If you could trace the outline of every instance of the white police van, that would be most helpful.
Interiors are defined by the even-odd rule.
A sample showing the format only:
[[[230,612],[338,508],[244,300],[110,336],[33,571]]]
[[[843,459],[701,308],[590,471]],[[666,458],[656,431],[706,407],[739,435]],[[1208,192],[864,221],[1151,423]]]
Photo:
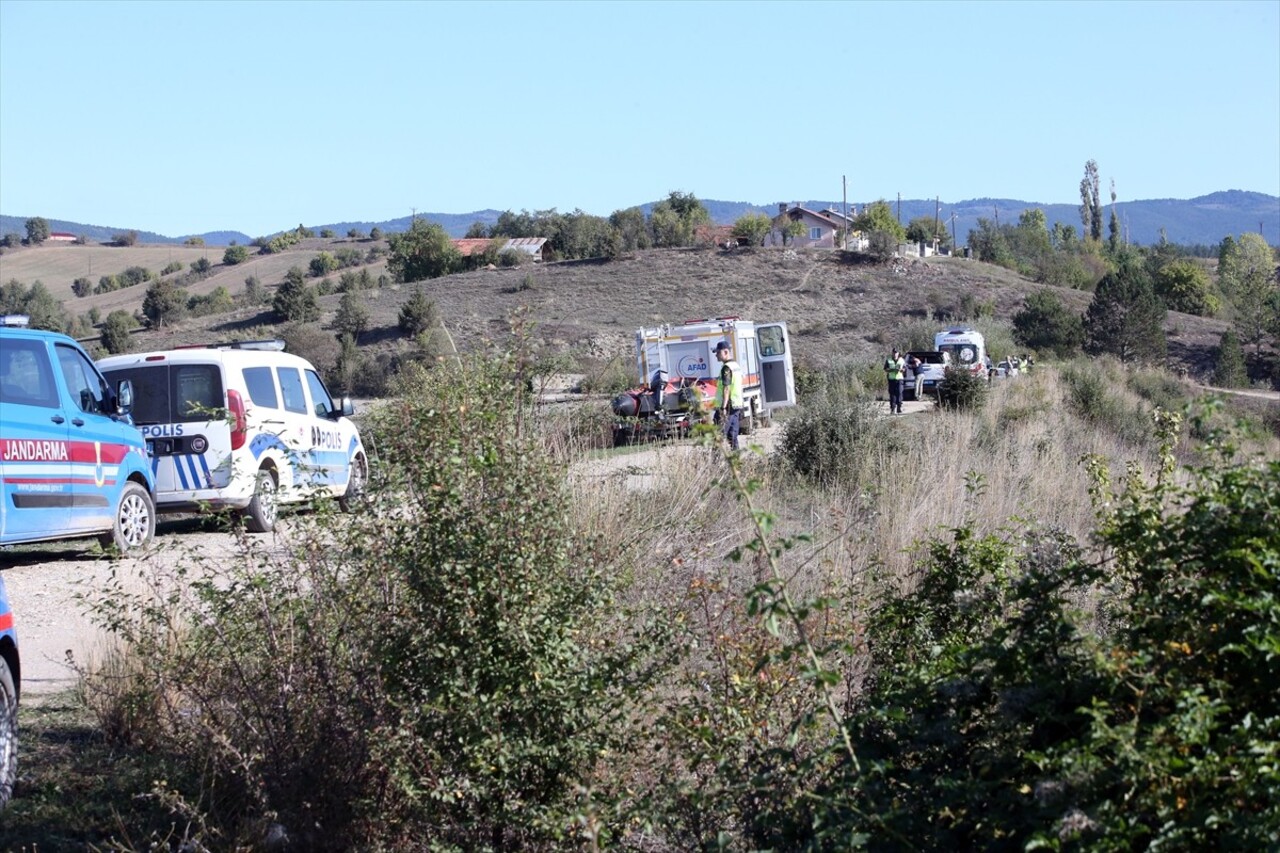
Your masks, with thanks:
[[[97,534],[102,544],[124,551],[144,545],[153,537],[155,528],[154,483],[143,439],[129,418],[133,395],[129,381],[110,386],[80,345],[64,334],[27,328],[28,318],[21,315],[0,316],[0,546]]]
[[[355,411],[347,397],[335,402],[314,367],[305,359],[285,352],[283,340],[234,342],[108,357],[97,363],[111,381],[131,380],[136,395],[134,418],[146,440],[155,476],[157,509],[162,513],[229,509],[243,513],[249,530],[266,533],[275,527],[279,505],[327,495],[338,499],[345,510],[364,491],[368,472],[367,459],[357,428],[348,417]]]

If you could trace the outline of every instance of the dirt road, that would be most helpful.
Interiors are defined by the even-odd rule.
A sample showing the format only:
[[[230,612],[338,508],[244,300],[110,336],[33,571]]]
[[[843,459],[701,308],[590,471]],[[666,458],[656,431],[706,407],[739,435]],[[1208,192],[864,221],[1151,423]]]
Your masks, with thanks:
[[[83,598],[103,589],[111,577],[112,561],[101,554],[90,538],[0,550],[0,566],[14,613],[22,664],[22,686],[24,698],[64,690],[76,684],[76,674],[67,662],[69,653],[82,664],[100,655],[105,639],[87,614]],[[151,553],[154,559],[174,563],[193,551],[208,557],[231,556],[237,552],[235,536],[225,531],[214,531],[191,517],[162,518]],[[122,578],[136,578],[143,566],[139,561],[124,559],[116,568]],[[270,540],[274,534],[259,534],[260,539]]]

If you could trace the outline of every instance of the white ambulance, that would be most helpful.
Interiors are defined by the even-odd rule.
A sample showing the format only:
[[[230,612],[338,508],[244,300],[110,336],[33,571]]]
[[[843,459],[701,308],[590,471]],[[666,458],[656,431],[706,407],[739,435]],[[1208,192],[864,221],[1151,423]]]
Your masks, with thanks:
[[[976,330],[960,327],[938,331],[935,335],[935,349],[949,355],[950,364],[961,368],[965,368],[976,374],[986,375],[986,363],[987,355],[984,336]]]
[[[314,367],[303,358],[285,352],[283,340],[237,342],[108,357],[96,364],[112,383],[131,379],[134,395],[133,419],[147,443],[155,479],[156,508],[160,513],[228,509],[243,512],[249,531],[268,532],[275,526],[279,505],[327,495],[339,499],[345,510],[361,494],[367,482],[367,459],[357,428],[348,418],[355,410],[347,397],[335,402]]]
[[[777,322],[758,323],[733,316],[726,316],[640,329],[636,335],[636,371],[641,383],[652,387],[656,380],[665,385],[667,393],[678,392],[680,388],[695,385],[699,387],[705,407],[710,407],[719,373],[719,362],[714,355],[714,346],[721,341],[729,342],[733,359],[741,366],[744,374],[743,389],[745,409],[742,432],[749,432],[753,426],[768,426],[774,409],[796,404],[795,382],[789,334],[785,323]]]

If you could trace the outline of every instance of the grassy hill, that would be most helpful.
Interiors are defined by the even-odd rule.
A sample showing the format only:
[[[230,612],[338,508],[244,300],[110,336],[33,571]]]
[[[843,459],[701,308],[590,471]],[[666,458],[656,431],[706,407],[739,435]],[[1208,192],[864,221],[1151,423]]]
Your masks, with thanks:
[[[611,362],[630,363],[634,331],[641,326],[726,315],[787,322],[793,332],[798,360],[814,367],[867,358],[967,314],[974,305],[988,305],[995,319],[1007,321],[1019,310],[1026,295],[1042,287],[1004,268],[961,258],[898,259],[884,264],[829,251],[758,249],[663,249],[640,252],[620,260],[569,261],[471,272],[364,293],[371,324],[359,343],[372,355],[390,357],[408,352],[414,345],[397,330],[399,309],[418,287],[433,301],[454,345],[465,351],[509,335],[512,314],[526,309],[545,353],[579,372],[601,371]],[[225,267],[218,249],[169,246],[118,247],[53,245],[7,251],[0,259],[0,281],[43,282],[72,315],[141,308],[145,285],[79,298],[70,291],[75,277],[116,274],[133,265],[158,272],[173,260],[189,264],[204,256],[214,265],[210,276],[187,289],[191,295],[205,295],[221,285],[234,295],[244,292],[246,278],[254,276],[271,290],[279,285],[290,266],[306,268],[318,252],[373,245],[368,241],[315,238],[277,255],[252,255],[246,263]],[[278,332],[270,306],[240,307],[234,313],[187,319],[165,330],[138,332],[136,349]],[[1213,350],[1227,322],[1170,312],[1166,323],[1171,369],[1204,374],[1212,369]],[[1065,305],[1082,312],[1092,297],[1086,292],[1054,287]],[[321,328],[331,323],[341,297],[336,293],[321,297]],[[382,261],[366,267],[374,280],[386,270]]]

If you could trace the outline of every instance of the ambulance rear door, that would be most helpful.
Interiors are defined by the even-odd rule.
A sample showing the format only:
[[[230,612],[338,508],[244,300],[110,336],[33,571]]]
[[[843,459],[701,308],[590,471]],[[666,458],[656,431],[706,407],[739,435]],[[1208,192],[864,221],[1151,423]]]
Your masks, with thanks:
[[[759,351],[762,380],[762,396],[767,407],[795,406],[796,401],[793,366],[789,343],[789,337],[785,323],[757,324],[757,344]]]

